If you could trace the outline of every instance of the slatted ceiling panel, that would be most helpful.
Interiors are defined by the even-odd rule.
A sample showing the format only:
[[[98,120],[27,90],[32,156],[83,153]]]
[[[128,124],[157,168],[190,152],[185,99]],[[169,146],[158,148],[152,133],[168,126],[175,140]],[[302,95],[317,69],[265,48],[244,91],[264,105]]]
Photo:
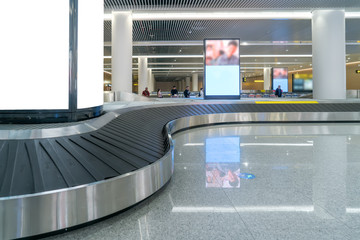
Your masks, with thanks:
[[[104,21],[104,42],[111,42],[112,36],[112,25],[111,23],[113,22],[109,21]]]
[[[105,11],[128,10],[162,10],[191,9],[313,9],[340,8],[351,9],[360,7],[359,1],[355,0],[282,0],[211,0],[137,0],[105,0],[104,5]]]
[[[244,41],[311,41],[311,20],[252,20],[237,19],[233,20],[160,20],[138,21],[133,21],[133,42],[150,41],[200,41],[206,38],[219,38],[223,37],[234,38],[240,38]],[[104,21],[104,42],[111,42],[111,21]],[[256,31],[253,30],[256,26]]]

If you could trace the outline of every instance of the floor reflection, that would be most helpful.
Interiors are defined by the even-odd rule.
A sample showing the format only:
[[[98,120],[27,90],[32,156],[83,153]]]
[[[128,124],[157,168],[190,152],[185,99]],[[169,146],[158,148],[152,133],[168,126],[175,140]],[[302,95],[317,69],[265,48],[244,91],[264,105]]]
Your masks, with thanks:
[[[360,144],[360,127],[356,124],[240,124],[242,125],[216,126],[193,129],[175,135],[174,174],[170,182],[163,190],[126,212],[94,225],[52,238],[71,239],[184,239],[359,239],[360,233]]]

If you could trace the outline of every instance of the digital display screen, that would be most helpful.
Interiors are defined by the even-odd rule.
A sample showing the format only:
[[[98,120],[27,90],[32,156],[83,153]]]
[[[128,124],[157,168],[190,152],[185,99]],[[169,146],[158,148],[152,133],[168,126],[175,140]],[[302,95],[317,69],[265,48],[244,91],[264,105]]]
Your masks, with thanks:
[[[205,147],[206,151],[206,188],[240,188],[240,137],[223,137],[221,138],[212,138],[206,139],[206,143]]]
[[[288,69],[286,68],[272,68],[272,89],[275,90],[277,89],[280,84],[280,86],[283,92],[288,92]]]
[[[240,99],[240,54],[239,49],[240,39],[204,39],[205,55],[204,62],[205,70],[205,88],[204,95],[205,99],[214,98],[233,98]]]
[[[312,74],[294,74],[293,81],[293,92],[312,92],[313,90],[313,85]]]

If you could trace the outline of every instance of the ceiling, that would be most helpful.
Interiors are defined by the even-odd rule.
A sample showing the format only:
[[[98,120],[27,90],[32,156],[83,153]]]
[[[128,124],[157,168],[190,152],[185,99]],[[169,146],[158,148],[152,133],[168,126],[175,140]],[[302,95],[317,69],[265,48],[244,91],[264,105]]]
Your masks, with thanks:
[[[105,0],[104,2],[105,12],[124,10],[166,10],[189,9],[263,9],[290,9],[305,10],[342,8],[346,10],[350,10],[360,8],[360,2],[357,0],[132,0]]]
[[[248,76],[255,75],[262,75],[264,67],[280,66],[289,67],[289,70],[298,70],[311,67],[311,57],[288,57],[284,58],[274,57],[260,57],[263,55],[312,55],[311,36],[311,20],[307,19],[295,20],[277,20],[267,19],[263,20],[247,19],[236,19],[232,20],[133,20],[133,56],[146,55],[203,55],[202,42],[204,38],[240,38],[241,42],[240,52],[241,56],[248,55],[260,55],[252,57],[241,58],[241,68]],[[270,10],[304,10],[309,11],[317,9],[343,9],[350,11],[360,12],[360,0],[242,0],[174,0],[170,1],[162,0],[139,0],[135,1],[125,0],[104,0],[105,14],[113,11],[130,10],[134,12],[171,11],[204,11],[208,10],[217,11],[230,11],[239,10],[243,11]],[[149,58],[149,68],[153,68],[157,81],[169,81],[178,80],[195,72],[202,73],[202,58],[182,58],[173,56],[168,58]],[[347,43],[346,50],[348,61],[360,61],[360,19],[346,19],[346,39]],[[104,20],[104,48],[105,56],[111,56],[111,21]],[[104,70],[111,72],[111,59],[104,59]],[[137,72],[137,58],[133,58],[135,74]]]

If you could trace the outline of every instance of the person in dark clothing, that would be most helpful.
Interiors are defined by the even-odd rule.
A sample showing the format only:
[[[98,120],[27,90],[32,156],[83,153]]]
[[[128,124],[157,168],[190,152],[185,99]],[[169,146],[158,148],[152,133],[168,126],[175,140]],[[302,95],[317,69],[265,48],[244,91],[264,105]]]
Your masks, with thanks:
[[[178,95],[178,89],[177,91],[176,86],[173,86],[172,90],[171,91],[171,97],[177,97]]]
[[[279,85],[275,92],[275,95],[278,97],[282,97],[282,93],[281,86]]]
[[[184,93],[184,97],[186,98],[190,98],[190,93],[189,86],[186,86]]]

